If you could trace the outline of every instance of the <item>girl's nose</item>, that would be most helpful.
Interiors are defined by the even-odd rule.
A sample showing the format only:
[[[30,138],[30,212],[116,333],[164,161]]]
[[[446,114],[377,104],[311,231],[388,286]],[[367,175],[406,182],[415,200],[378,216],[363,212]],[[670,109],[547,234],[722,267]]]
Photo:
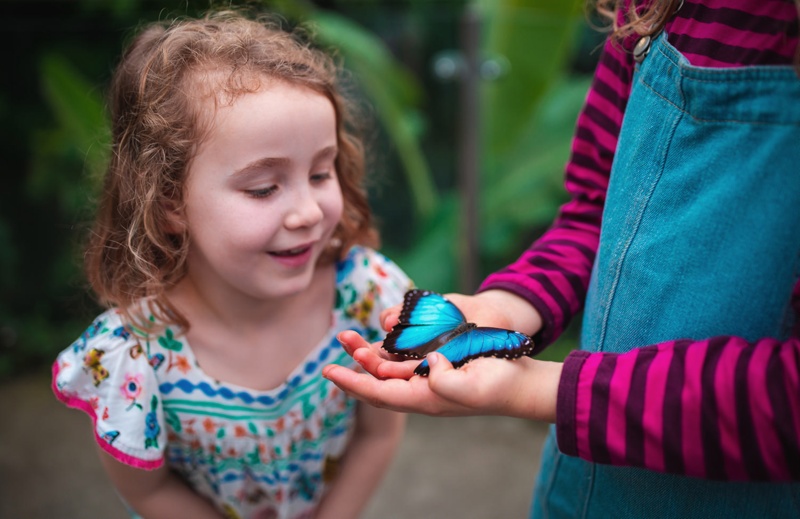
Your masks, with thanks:
[[[305,191],[296,197],[285,219],[285,223],[286,227],[292,229],[312,226],[320,222],[323,217],[323,212],[321,206],[312,193]]]

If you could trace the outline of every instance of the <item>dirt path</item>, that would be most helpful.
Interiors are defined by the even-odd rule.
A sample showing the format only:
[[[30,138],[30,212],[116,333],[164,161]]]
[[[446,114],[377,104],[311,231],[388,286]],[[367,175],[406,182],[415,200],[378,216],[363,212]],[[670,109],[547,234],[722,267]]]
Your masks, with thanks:
[[[407,434],[392,468],[362,519],[427,519],[472,518],[509,519],[526,517],[541,446],[546,430],[543,425],[509,418],[472,418],[440,419],[412,416],[409,421]],[[0,385],[0,397],[6,405],[0,424],[0,518],[29,519],[123,519],[127,517],[97,461],[88,417],[59,403],[51,393],[49,372],[25,377]]]

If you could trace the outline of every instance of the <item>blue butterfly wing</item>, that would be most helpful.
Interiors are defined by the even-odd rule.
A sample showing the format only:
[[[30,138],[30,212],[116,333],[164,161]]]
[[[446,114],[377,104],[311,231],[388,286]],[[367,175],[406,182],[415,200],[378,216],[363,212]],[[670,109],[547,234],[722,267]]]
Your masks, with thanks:
[[[466,326],[465,318],[458,308],[438,293],[415,289],[405,293],[403,308],[399,318],[399,322],[386,337],[382,347],[391,353],[413,358],[421,357],[445,344],[454,335],[460,333]]]
[[[483,357],[497,357],[511,359],[517,358],[531,353],[534,347],[534,343],[530,337],[524,334],[509,330],[497,328],[479,328],[471,329],[453,338],[436,351],[442,354],[457,368],[476,358]],[[426,376],[429,372],[429,363],[424,359],[415,370],[416,374]]]

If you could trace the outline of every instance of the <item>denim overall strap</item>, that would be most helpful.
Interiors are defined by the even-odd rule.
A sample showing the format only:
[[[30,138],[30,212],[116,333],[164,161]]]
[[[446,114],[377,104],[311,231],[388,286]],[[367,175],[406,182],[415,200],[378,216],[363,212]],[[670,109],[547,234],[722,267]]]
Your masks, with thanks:
[[[680,338],[704,339],[722,335],[736,335],[752,340],[764,337],[786,338],[792,326],[791,292],[800,274],[800,81],[790,67],[701,68],[690,65],[661,33],[637,70],[612,169],[600,239],[584,315],[581,348],[592,351],[625,352],[637,347]],[[532,517],[629,518],[681,518],[800,517],[800,484],[782,483],[717,482],[653,472],[642,469],[593,464],[558,452],[552,430],[543,454],[542,468],[534,498]]]

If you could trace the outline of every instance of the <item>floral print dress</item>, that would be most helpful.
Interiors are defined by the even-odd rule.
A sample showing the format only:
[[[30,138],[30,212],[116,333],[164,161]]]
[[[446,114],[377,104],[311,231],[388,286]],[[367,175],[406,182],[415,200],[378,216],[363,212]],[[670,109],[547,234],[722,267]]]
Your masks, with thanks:
[[[157,337],[144,338],[131,329],[113,308],[100,315],[78,339],[59,355],[53,367],[53,387],[57,397],[69,406],[85,411],[94,421],[96,440],[102,448],[120,462],[143,469],[154,469],[165,463],[231,518],[290,518],[311,517],[345,450],[355,418],[356,402],[320,375],[323,367],[331,363],[354,366],[334,336],[340,331],[353,328],[370,341],[382,339],[379,312],[402,301],[404,292],[412,287],[409,279],[395,264],[374,250],[355,246],[337,266],[337,293],[329,333],[280,386],[263,392],[218,381],[205,374],[198,365],[188,342],[169,327]]]

